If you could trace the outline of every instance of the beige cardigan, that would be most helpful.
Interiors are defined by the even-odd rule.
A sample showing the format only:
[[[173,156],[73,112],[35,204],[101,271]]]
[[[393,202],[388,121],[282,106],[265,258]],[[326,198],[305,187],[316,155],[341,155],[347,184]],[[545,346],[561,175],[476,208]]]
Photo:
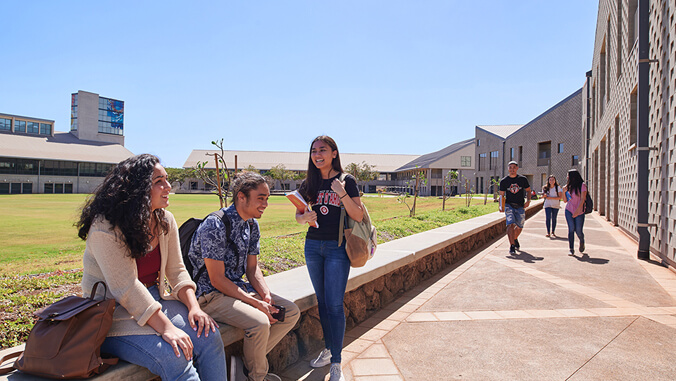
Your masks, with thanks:
[[[113,315],[113,324],[107,336],[140,335],[158,334],[154,329],[146,324],[148,320],[161,306],[152,296],[145,286],[138,279],[136,261],[128,255],[129,251],[119,229],[113,228],[109,222],[102,217],[97,217],[89,229],[83,260],[84,271],[81,285],[84,296],[88,297],[96,281],[104,281],[108,288],[107,298],[114,298],[118,304]],[[181,255],[177,224],[172,214],[165,210],[165,217],[168,223],[168,233],[159,236],[159,242],[161,255],[160,280],[167,279],[171,288],[171,295],[166,291],[165,282],[160,281],[159,288],[161,298],[167,300],[177,300],[178,292],[184,287],[191,287],[193,291],[197,288],[185,268]],[[97,297],[103,297],[103,287],[98,287]]]

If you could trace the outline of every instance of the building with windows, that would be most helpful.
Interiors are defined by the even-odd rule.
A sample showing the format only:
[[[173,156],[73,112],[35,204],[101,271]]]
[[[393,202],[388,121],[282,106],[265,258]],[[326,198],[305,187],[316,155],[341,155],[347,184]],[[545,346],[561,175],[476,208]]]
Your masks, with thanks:
[[[466,185],[464,179],[473,177],[474,171],[473,159],[475,152],[474,138],[453,144],[438,151],[421,156],[396,169],[396,186],[405,190],[410,194],[414,194],[415,176],[422,171],[427,184],[419,184],[419,196],[442,196],[445,190],[450,195],[464,193]],[[457,181],[450,185],[445,187],[445,182],[452,170],[458,173]]]
[[[494,193],[493,180],[499,180],[508,174],[507,169],[508,163],[513,160],[519,163],[519,173],[527,178],[533,190],[540,192],[550,174],[554,175],[560,183],[565,182],[568,169],[578,167],[582,146],[582,142],[579,130],[579,123],[582,113],[582,89],[579,89],[525,125],[485,126],[476,126],[477,156],[477,166],[475,184],[477,193]]]
[[[673,42],[676,38],[676,10],[673,1],[599,0],[598,14],[591,71],[588,72],[583,90],[587,98],[581,122],[581,136],[586,142],[581,158],[582,175],[587,181],[597,212],[639,241],[639,257],[647,258],[651,252],[671,266],[676,266],[676,214],[674,208],[676,201],[676,140],[674,100],[676,93],[676,74],[673,69],[676,49]]]
[[[476,161],[475,172],[470,181],[476,193],[492,193],[493,188],[491,184],[491,179],[499,179],[504,176],[506,163],[504,159],[505,146],[507,137],[524,125],[479,125],[475,127],[475,149]]]
[[[124,145],[124,101],[101,97],[97,94],[81,90],[71,95],[71,126],[70,131],[77,139],[113,143]]]
[[[134,155],[123,146],[122,125],[111,125],[112,131],[107,124],[109,99],[105,98],[101,104],[98,95],[80,91],[72,96],[74,108],[74,128],[71,120],[71,132],[54,132],[55,122],[51,120],[0,113],[0,194],[53,193],[91,193],[101,182],[113,165]],[[123,104],[112,104],[119,112],[123,112]],[[110,119],[122,121],[122,116],[114,115]],[[97,98],[95,103],[91,102],[93,95]],[[92,112],[97,116],[92,123]],[[98,120],[101,113],[103,120]]]
[[[248,151],[239,151],[229,150],[224,152],[224,158],[229,170],[238,169],[254,169],[264,174],[274,167],[281,166],[294,174],[295,178],[281,181],[277,180],[273,189],[290,190],[297,189],[305,175],[307,169],[309,153],[305,152]],[[366,192],[375,193],[378,187],[394,187],[398,168],[419,157],[419,155],[375,154],[358,154],[341,152],[340,156],[343,169],[351,163],[358,164],[367,163],[380,173],[378,179],[364,183],[358,184]],[[215,150],[193,150],[182,167],[188,169],[195,167],[198,162],[206,162],[205,168],[214,169],[214,156]],[[199,179],[191,179],[175,188],[176,191],[187,192],[199,192],[211,189]]]

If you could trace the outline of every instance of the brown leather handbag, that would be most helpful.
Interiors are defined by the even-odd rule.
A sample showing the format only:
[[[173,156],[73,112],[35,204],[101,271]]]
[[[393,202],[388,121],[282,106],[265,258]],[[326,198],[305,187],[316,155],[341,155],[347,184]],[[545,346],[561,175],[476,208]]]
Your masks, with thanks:
[[[111,326],[115,303],[115,299],[106,299],[107,288],[104,282],[97,282],[93,287],[89,299],[70,295],[34,313],[39,318],[30,333],[24,351],[10,354],[4,360],[19,356],[13,367],[23,372],[43,377],[59,379],[88,378],[101,373],[110,366],[118,362],[117,358],[105,359],[100,356],[100,348]],[[98,285],[104,286],[104,300],[94,300]],[[0,374],[11,372],[11,368],[2,368]]]

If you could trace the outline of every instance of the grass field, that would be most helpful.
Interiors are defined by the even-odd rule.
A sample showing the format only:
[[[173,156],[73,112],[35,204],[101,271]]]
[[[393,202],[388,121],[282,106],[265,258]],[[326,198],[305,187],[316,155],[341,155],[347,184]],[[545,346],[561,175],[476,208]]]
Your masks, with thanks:
[[[11,347],[25,341],[34,321],[33,312],[67,295],[79,292],[84,242],[79,239],[73,225],[87,196],[75,194],[61,195],[40,195],[0,195],[0,349]],[[442,200],[430,197],[418,199],[416,217],[410,218],[408,207],[399,203],[395,197],[382,197],[366,195],[363,199],[379,232],[379,242],[387,241],[496,211],[498,205],[489,201],[485,206],[482,198],[474,198],[469,208],[465,206],[465,201],[462,197],[447,200],[445,212],[441,211]],[[260,262],[263,272],[267,275],[304,265],[303,248],[306,227],[295,223],[294,208],[284,196],[272,196],[263,217],[259,221],[262,233]],[[179,225],[190,217],[203,217],[220,206],[215,195],[181,195],[171,195],[169,210],[174,214]],[[412,204],[412,197],[406,201]]]
[[[53,195],[38,194],[34,195],[4,195],[0,197],[0,276],[46,272],[57,270],[66,270],[81,267],[81,259],[85,243],[79,239],[74,224],[87,195],[77,194]],[[262,260],[267,273],[274,273],[289,265],[302,264],[302,243],[306,227],[295,223],[294,208],[284,196],[271,196],[269,205],[259,222],[262,233]],[[405,223],[409,213],[408,208],[393,197],[367,196],[363,197],[374,222],[387,239],[419,231],[420,219],[435,211],[441,211],[441,200],[436,198],[419,198],[417,204],[418,222]],[[170,197],[170,210],[174,215],[179,225],[190,217],[203,217],[220,206],[215,195],[176,194]],[[447,201],[447,215],[449,209],[457,209],[464,204],[464,199],[454,198]],[[395,234],[389,233],[384,225],[392,225],[391,219],[398,219],[402,225]],[[475,199],[472,204],[484,206],[482,200]],[[487,211],[495,211],[494,205],[489,202]]]

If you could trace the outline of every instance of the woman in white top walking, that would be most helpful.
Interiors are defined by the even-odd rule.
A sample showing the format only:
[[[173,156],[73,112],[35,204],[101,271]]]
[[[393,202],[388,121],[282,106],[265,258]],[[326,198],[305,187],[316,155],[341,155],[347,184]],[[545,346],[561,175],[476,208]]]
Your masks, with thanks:
[[[550,175],[547,183],[543,188],[544,207],[546,215],[546,224],[547,232],[546,236],[549,237],[551,231],[551,237],[556,237],[555,232],[557,217],[560,207],[560,201],[564,198],[564,193],[562,189],[559,185],[554,175]]]

